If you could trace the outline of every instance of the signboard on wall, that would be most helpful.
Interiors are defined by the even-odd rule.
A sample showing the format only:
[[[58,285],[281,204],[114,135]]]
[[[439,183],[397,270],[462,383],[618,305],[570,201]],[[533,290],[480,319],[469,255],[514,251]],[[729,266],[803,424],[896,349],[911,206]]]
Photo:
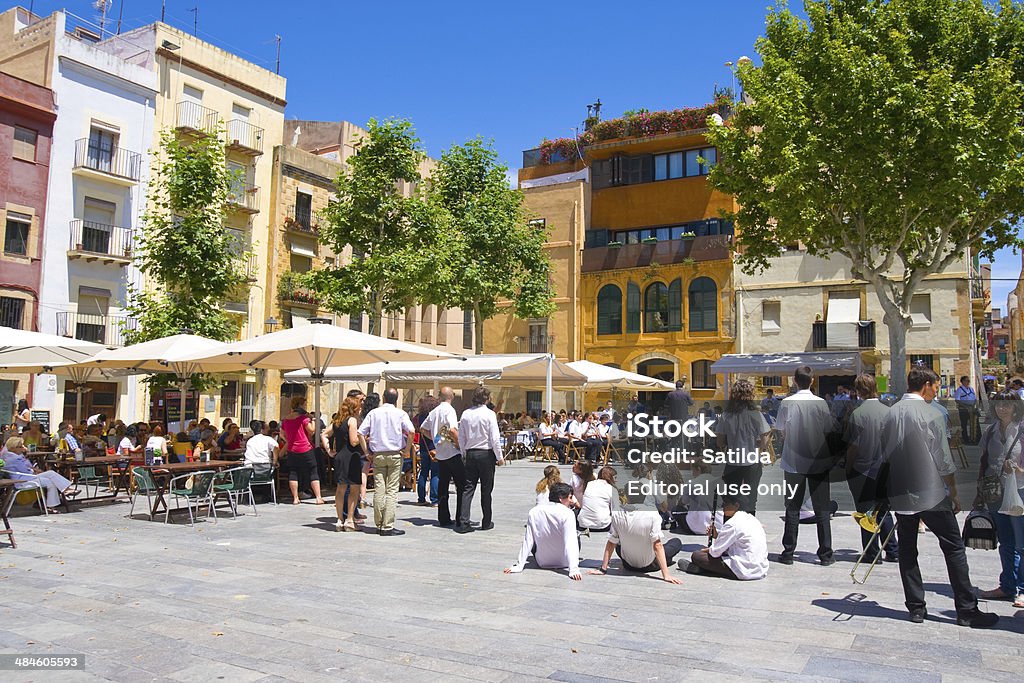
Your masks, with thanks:
[[[50,434],[50,410],[31,410],[31,420],[41,423],[41,431],[45,434]]]

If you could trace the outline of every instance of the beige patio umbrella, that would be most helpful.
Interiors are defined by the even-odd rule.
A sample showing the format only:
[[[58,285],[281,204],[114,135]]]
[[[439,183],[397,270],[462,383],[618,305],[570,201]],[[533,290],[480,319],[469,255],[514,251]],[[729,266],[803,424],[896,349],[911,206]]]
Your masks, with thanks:
[[[167,359],[179,363],[193,363],[201,372],[234,372],[251,368],[287,370],[306,368],[315,385],[314,402],[316,437],[316,444],[320,444],[320,388],[327,369],[333,364],[351,364],[389,361],[422,360],[458,357],[453,354],[436,349],[359,332],[336,326],[328,318],[309,318],[311,324],[286,329],[230,344],[212,351],[187,354]]]

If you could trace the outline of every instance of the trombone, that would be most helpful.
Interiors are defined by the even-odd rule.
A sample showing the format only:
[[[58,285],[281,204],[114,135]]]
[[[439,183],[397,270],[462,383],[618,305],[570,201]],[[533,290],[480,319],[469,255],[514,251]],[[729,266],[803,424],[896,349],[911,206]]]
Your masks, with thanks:
[[[870,513],[853,513],[854,520],[865,530],[872,534],[870,539],[851,571],[850,576],[854,583],[861,585],[865,584],[873,570],[881,559],[884,549],[890,541],[896,529],[895,523],[879,547],[875,545],[881,534],[881,520],[889,513],[888,504],[881,503]],[[873,548],[877,549],[875,556],[869,565],[863,577],[859,580],[856,573],[863,562],[867,554]]]

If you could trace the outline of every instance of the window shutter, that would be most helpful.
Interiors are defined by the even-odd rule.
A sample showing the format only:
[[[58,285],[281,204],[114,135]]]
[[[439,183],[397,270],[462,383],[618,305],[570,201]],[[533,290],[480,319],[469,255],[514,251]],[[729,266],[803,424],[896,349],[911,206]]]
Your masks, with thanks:
[[[681,279],[676,279],[670,284],[668,292],[668,329],[671,331],[680,331],[682,328],[682,284]]]

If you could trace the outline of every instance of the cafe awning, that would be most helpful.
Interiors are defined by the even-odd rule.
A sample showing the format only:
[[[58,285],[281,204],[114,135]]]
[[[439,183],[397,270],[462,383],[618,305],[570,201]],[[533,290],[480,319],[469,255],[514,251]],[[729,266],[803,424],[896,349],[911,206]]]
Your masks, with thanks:
[[[777,376],[790,375],[797,367],[808,366],[818,375],[856,375],[862,371],[862,360],[859,352],[810,352],[759,354],[726,354],[712,364],[711,370],[715,374],[723,375],[727,374]]]

